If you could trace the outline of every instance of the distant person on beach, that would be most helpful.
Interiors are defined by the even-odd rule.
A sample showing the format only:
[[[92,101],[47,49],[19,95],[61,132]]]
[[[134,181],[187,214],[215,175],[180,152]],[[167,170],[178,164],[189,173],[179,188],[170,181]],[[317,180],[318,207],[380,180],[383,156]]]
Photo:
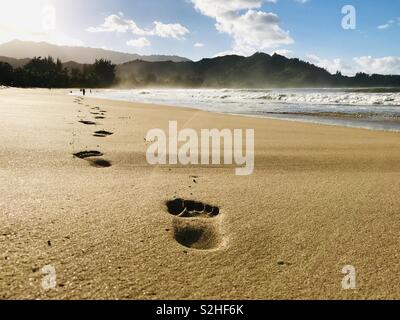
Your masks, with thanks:
[[[83,95],[84,97],[86,93],[86,89],[82,89]]]

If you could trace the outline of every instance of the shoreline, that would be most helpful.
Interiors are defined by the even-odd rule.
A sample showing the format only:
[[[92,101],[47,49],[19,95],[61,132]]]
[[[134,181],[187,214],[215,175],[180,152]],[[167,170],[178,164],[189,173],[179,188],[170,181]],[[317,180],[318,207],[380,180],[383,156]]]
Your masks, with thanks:
[[[144,105],[161,107],[165,107],[167,109],[171,108],[175,109],[176,108],[190,110],[194,112],[199,112],[197,111],[213,114],[220,115],[224,115],[236,117],[241,117],[259,119],[264,119],[276,121],[289,122],[294,122],[312,125],[331,126],[335,127],[352,129],[361,130],[365,130],[375,132],[400,133],[400,128],[396,129],[378,128],[372,128],[364,126],[350,125],[352,124],[347,125],[343,124],[329,123],[329,118],[321,118],[318,122],[318,120],[307,119],[287,118],[282,113],[282,117],[278,117],[262,115],[252,114],[244,114],[212,111],[204,110],[197,108],[189,106],[181,106],[165,104],[158,104],[152,103],[131,101],[114,99],[94,97],[90,97],[89,95],[85,97],[94,100],[100,100],[112,102],[122,102],[129,103],[133,105],[137,104]],[[326,123],[322,120],[327,119]]]
[[[400,107],[395,105],[385,105],[381,106],[391,111],[383,112],[378,109],[372,110],[378,107],[359,105],[324,104],[324,107],[314,104],[305,104],[302,111],[290,111],[291,108],[296,108],[294,103],[287,103],[280,104],[281,111],[266,111],[278,102],[273,102],[264,112],[262,108],[267,105],[263,102],[258,105],[258,111],[251,108],[243,102],[239,105],[234,107],[237,111],[229,110],[229,104],[224,106],[221,101],[214,101],[212,105],[209,100],[188,101],[176,99],[174,104],[170,96],[165,96],[165,102],[160,100],[167,91],[163,90],[161,96],[157,98],[151,97],[149,100],[146,93],[142,99],[134,96],[130,97],[127,95],[130,90],[121,90],[110,89],[95,92],[92,96],[88,95],[88,97],[97,98],[106,100],[123,101],[138,103],[161,105],[168,107],[175,107],[188,108],[222,114],[260,118],[275,119],[289,121],[296,121],[306,123],[313,123],[379,131],[400,132],[400,121],[395,121],[400,117]],[[343,111],[347,108],[354,109],[361,108],[359,112],[351,111]],[[320,111],[315,111],[309,112],[307,108],[320,108]],[[374,108],[367,112],[361,110],[365,107]],[[176,89],[177,94],[186,91],[183,89]],[[195,90],[195,93],[202,92],[210,92],[206,90]],[[117,93],[115,97],[103,93]],[[214,92],[226,92],[226,90],[221,89]],[[150,92],[159,89],[146,89]],[[339,108],[345,108],[342,112]],[[286,104],[287,110],[283,109]],[[144,89],[143,94],[148,91]],[[127,92],[123,94],[119,92]],[[395,110],[397,106],[399,110]],[[382,113],[374,113],[378,111]]]
[[[0,91],[0,173],[3,177],[0,228],[0,298],[9,299],[322,299],[400,299],[398,252],[400,240],[400,222],[397,218],[400,210],[400,143],[397,133],[218,114],[191,109],[69,96],[67,90],[8,89]],[[168,129],[168,120],[176,120],[180,128],[255,129],[255,170],[251,176],[236,177],[232,166],[180,165],[150,166],[145,156],[148,145],[144,139],[148,130],[155,128]],[[342,290],[342,268],[352,264],[357,270],[357,290]],[[49,291],[42,288],[42,267],[52,265],[57,273],[57,286]],[[187,206],[200,205],[195,217],[175,216],[173,202],[184,198]],[[187,233],[200,235],[187,241]]]

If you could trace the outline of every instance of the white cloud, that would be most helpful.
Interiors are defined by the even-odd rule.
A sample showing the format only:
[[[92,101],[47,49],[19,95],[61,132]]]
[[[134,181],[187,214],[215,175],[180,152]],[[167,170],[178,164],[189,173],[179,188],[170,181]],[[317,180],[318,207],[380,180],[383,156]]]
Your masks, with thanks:
[[[333,74],[337,71],[341,71],[345,75],[351,76],[359,72],[363,72],[369,74],[400,74],[400,57],[389,56],[380,58],[375,58],[371,56],[354,57],[352,60],[352,63],[348,63],[342,59],[338,58],[334,59],[324,59],[312,54],[306,56],[309,62],[318,66],[324,68]]]
[[[200,42],[196,43],[195,42],[194,47],[199,48],[205,47],[204,46],[204,44],[202,43],[198,43]]]
[[[243,55],[243,53],[233,50],[229,50],[221,52],[220,52],[214,55],[213,58],[217,57],[221,57],[229,55]]]
[[[197,10],[204,15],[214,18],[216,21],[216,27],[219,32],[228,34],[233,38],[233,44],[232,53],[236,53],[245,55],[249,55],[255,52],[284,45],[292,44],[294,42],[287,31],[282,30],[279,25],[280,20],[277,14],[253,10],[261,7],[262,1],[260,0],[191,0]]]
[[[146,47],[151,46],[151,42],[146,38],[145,37],[141,37],[137,39],[128,40],[126,44],[129,46],[140,48],[142,48]]]
[[[160,37],[167,38],[184,39],[184,37],[189,31],[187,28],[179,24],[165,24],[161,22],[155,21],[154,23],[155,27],[154,28],[150,33],[149,35],[155,35]]]
[[[340,58],[330,59],[325,59],[321,58],[318,56],[313,54],[309,54],[308,56],[307,54],[307,60],[311,63],[317,66],[325,69],[332,74],[336,73],[338,71],[342,72],[343,74],[348,75],[354,74],[354,72],[353,68]]]
[[[106,17],[104,23],[98,27],[91,27],[86,30],[92,32],[114,32],[125,33],[129,31],[136,34],[144,35],[145,31],[139,28],[133,20],[124,19],[120,12],[118,16],[114,14]]]
[[[378,26],[377,28],[380,30],[384,30],[389,28],[395,25],[397,21],[397,25],[400,25],[400,17],[397,17],[397,18],[389,20],[384,24]]]
[[[380,58],[374,58],[370,56],[364,56],[362,57],[356,57],[352,60],[357,64],[359,70],[366,73],[371,74],[375,73],[380,74],[400,74],[400,57],[389,56]]]
[[[235,12],[241,10],[245,10],[259,8],[261,7],[261,0],[228,0],[230,1],[222,0],[191,0],[197,10],[203,14],[211,17],[216,18],[221,15],[230,12]]]
[[[381,30],[382,30],[386,29],[390,27],[390,24],[384,24],[377,27],[377,28]]]
[[[86,31],[93,32],[114,32],[123,33],[130,32],[136,35],[145,36],[157,36],[167,38],[184,39],[184,36],[189,33],[188,29],[180,24],[165,24],[158,21],[154,21],[154,27],[151,29],[144,29],[139,27],[134,21],[129,19],[125,19],[122,12],[111,15],[105,18],[104,23],[97,27],[89,27]]]
[[[249,54],[256,51],[276,47],[280,45],[285,45],[293,43],[293,42],[288,33],[279,28],[279,18],[276,14],[259,11],[248,10],[246,13],[232,20],[230,19],[223,19],[217,24],[217,28],[220,32],[224,32],[231,35],[233,37],[235,44],[234,48],[235,50]]]

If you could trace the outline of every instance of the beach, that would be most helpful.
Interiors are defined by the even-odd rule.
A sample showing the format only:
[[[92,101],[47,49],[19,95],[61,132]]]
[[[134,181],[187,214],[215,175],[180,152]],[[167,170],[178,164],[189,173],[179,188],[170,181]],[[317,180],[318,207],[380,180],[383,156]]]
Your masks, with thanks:
[[[400,221],[400,133],[211,113],[193,109],[71,96],[69,90],[7,89],[0,90],[0,298],[5,299],[400,299],[399,265]],[[146,160],[146,133],[153,128],[167,129],[169,120],[177,121],[180,128],[255,129],[255,169],[251,176],[236,176],[233,165],[149,165]],[[216,217],[178,217],[169,213],[165,202],[178,198],[198,201],[220,209]],[[176,240],[180,231],[188,229],[204,230],[204,241],[197,247],[187,248]],[[343,269],[347,264],[355,267],[357,274],[355,290],[342,289]],[[43,288],[43,266],[53,266],[56,273],[56,287],[48,290]],[[73,155],[85,151],[99,151],[101,156],[82,159]],[[107,133],[93,136],[99,130]]]

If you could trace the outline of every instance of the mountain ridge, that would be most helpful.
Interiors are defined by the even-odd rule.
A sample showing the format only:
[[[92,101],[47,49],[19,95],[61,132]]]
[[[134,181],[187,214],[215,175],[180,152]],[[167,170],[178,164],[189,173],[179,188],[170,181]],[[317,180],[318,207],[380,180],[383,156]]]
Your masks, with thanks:
[[[152,55],[146,56],[98,48],[71,46],[60,46],[44,42],[34,42],[28,41],[15,40],[0,44],[0,56],[3,57],[18,59],[30,59],[41,56],[42,57],[52,56],[54,58],[58,58],[63,62],[72,61],[83,64],[90,64],[95,62],[95,60],[103,58],[109,60],[115,64],[119,64],[139,59],[152,62],[159,61],[173,61],[175,62],[190,61],[189,59],[173,55]]]
[[[368,75],[360,72],[353,77],[344,76],[339,72],[331,75],[327,70],[296,58],[289,58],[276,54],[271,55],[260,52],[248,57],[230,55],[213,58],[206,58],[196,62],[191,61],[175,63],[171,62],[155,62],[151,63],[138,60],[119,65],[116,72],[119,83],[122,87],[143,86],[188,87],[239,88],[297,87],[358,87],[390,87],[400,87],[400,75]]]
[[[352,77],[342,75],[339,71],[335,74],[331,74],[327,70],[296,58],[289,58],[276,54],[271,55],[259,52],[248,57],[233,55],[229,55],[212,58],[207,58],[197,61],[186,60],[180,61],[146,61],[139,57],[134,56],[134,60],[118,64],[103,56],[97,56],[100,64],[112,69],[112,74],[113,81],[106,81],[110,85],[128,88],[137,87],[214,88],[243,88],[306,87],[400,87],[400,75],[385,75],[358,73]],[[31,60],[2,57],[0,52],[0,62],[4,61],[3,72],[14,79],[12,83],[19,83],[23,80],[22,84],[28,87],[31,83],[20,75],[26,71],[27,80],[34,74],[40,77],[43,72],[52,72],[45,59],[36,59],[32,65]],[[72,60],[67,60],[57,67],[53,65],[54,70],[69,79],[64,79],[64,85],[69,83],[93,85],[93,65],[80,63]],[[35,85],[47,86],[47,82],[42,83],[36,78]],[[80,79],[80,82],[70,79]],[[56,82],[51,85],[57,86]],[[42,63],[43,67],[38,68]],[[25,68],[26,64],[30,68]],[[9,69],[14,67],[14,71]],[[2,77],[0,73],[0,83]]]

